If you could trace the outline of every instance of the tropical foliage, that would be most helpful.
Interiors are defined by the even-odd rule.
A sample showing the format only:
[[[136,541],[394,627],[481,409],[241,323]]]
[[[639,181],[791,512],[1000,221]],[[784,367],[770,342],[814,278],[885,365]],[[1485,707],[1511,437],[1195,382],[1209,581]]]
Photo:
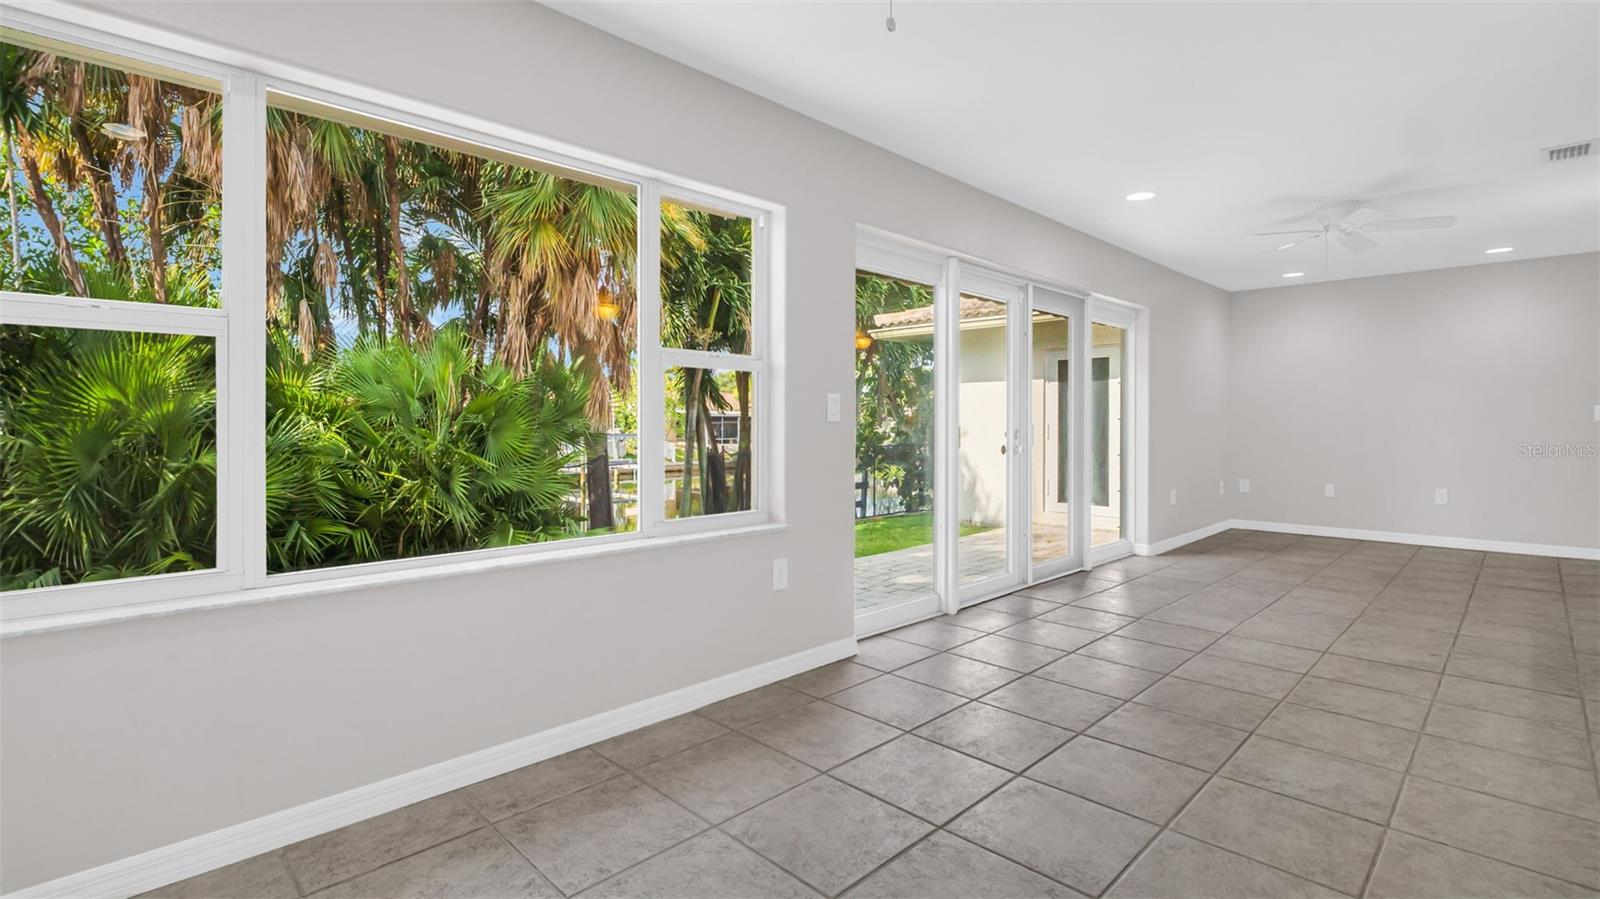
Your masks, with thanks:
[[[267,119],[268,538],[270,567],[287,570],[533,541],[632,527],[633,497],[613,495],[614,468],[637,466],[639,442],[620,439],[636,422],[636,195],[629,189],[327,115],[273,105]],[[215,377],[208,339],[6,328],[0,375],[0,587],[210,567],[215,544]],[[32,48],[0,43],[0,106],[7,173],[0,284],[12,290],[197,306],[220,305],[221,101],[217,93]],[[750,342],[750,222],[665,203],[662,209],[663,340],[672,346],[742,351]],[[683,494],[698,491],[676,514],[749,507],[749,376],[726,383],[690,373],[671,381],[684,424]],[[718,450],[707,429],[712,409],[747,417],[734,453]],[[99,418],[63,423],[60,411],[92,409]]]
[[[751,350],[751,221],[747,218],[728,217],[667,203],[663,207],[662,290],[665,298],[662,319],[662,345],[667,347],[744,354]],[[715,373],[697,367],[669,371],[667,396],[674,400],[668,428],[684,448],[683,468],[674,508],[667,511],[674,516],[744,510],[752,508],[752,376],[746,371]],[[739,424],[737,445],[730,459],[712,435],[712,411],[736,410]]]
[[[863,272],[856,273],[856,329],[866,345],[858,350],[856,362],[857,408],[856,437],[856,471],[883,492],[895,498],[894,512],[918,512],[930,509],[934,412],[933,349],[932,336],[890,340],[872,339],[871,332],[877,328],[877,315],[931,307],[934,301],[931,287]]]
[[[209,340],[193,337],[9,326],[0,331],[0,588],[39,586],[210,567],[214,561],[216,459],[214,354]]]
[[[451,323],[420,347],[364,339],[326,359],[304,360],[287,339],[274,342],[268,378],[267,513],[270,567],[279,571],[515,544],[577,533],[580,520],[568,498],[573,479],[562,470],[578,461],[589,429],[584,412],[589,392],[580,374],[541,353],[520,378],[502,363],[475,364],[473,340],[457,325]]]

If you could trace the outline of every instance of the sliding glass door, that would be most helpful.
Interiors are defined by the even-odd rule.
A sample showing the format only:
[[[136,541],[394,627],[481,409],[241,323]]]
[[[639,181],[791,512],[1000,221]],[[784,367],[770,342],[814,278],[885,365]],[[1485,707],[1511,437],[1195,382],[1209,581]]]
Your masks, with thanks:
[[[965,606],[1020,586],[1025,576],[1025,551],[1028,519],[1026,504],[1018,501],[1019,486],[1026,483],[1025,448],[1019,438],[1027,410],[1018,408],[1023,391],[1018,377],[1019,343],[1026,329],[1026,283],[966,266],[957,266],[960,290],[956,334],[956,455],[952,488],[957,526],[956,551],[959,600]]]
[[[1117,306],[953,259],[864,241],[858,249],[855,295],[854,599],[858,634],[870,634],[969,605],[1130,552],[1132,314]]]
[[[1083,307],[1083,299],[1036,285],[1030,287],[1028,398],[1030,441],[1029,474],[1030,580],[1038,580],[1080,568],[1083,560],[1081,503],[1074,500],[1082,494],[1076,463],[1083,405],[1080,397],[1083,380],[1080,371]]]
[[[859,632],[869,633],[930,616],[941,610],[943,552],[937,546],[943,523],[935,502],[940,498],[937,425],[941,414],[941,357],[938,318],[946,276],[944,264],[882,250],[862,248],[855,283],[855,348],[854,602]]]
[[[1097,303],[1092,313],[1088,408],[1090,531],[1090,562],[1103,562],[1129,554],[1132,550],[1130,486],[1132,482],[1132,392],[1133,350],[1131,338],[1135,319],[1130,310]]]

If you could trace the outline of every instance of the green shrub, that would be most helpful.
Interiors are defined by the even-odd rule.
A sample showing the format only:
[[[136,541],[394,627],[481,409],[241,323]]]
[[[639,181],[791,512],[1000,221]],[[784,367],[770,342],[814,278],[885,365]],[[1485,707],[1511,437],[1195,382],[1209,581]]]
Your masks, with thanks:
[[[0,588],[10,589],[212,567],[214,561],[216,526],[215,354],[209,339],[184,336],[8,326],[0,330]]]
[[[304,361],[285,337],[273,342],[267,389],[268,423],[267,520],[270,569],[280,571],[515,544],[573,535],[582,519],[571,498],[578,482],[561,468],[578,462],[589,427],[585,413],[589,389],[575,369],[547,357],[538,359],[521,380],[500,364],[476,364],[470,340],[457,327],[447,327],[421,347],[364,340],[353,347]]]
[[[541,355],[520,379],[500,364],[479,364],[462,330],[447,326],[421,345],[365,341],[304,360],[283,335],[272,338],[267,375],[267,527],[270,570],[285,571],[555,539],[577,533],[576,477],[561,470],[581,460],[589,387],[573,365]],[[209,568],[215,564],[217,508],[214,350],[209,338],[8,326],[0,329],[0,590]]]

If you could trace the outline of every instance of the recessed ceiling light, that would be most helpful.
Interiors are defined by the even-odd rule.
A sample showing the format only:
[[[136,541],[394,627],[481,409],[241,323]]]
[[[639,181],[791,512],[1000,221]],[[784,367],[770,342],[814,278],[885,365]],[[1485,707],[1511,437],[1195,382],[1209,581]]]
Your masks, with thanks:
[[[1143,202],[1154,198],[1158,195],[1152,191],[1139,191],[1129,194],[1124,198],[1130,202]]]
[[[1487,249],[1484,253],[1488,254],[1500,254],[1514,251],[1514,247],[1505,246],[1507,247],[1499,247]]]
[[[1303,272],[1289,272],[1282,275],[1283,278],[1290,279],[1303,277],[1306,274]]]

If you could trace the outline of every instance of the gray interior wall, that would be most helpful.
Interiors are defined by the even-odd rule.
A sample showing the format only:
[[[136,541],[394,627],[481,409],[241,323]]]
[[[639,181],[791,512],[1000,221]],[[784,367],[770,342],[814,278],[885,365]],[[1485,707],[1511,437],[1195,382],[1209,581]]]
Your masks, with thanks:
[[[824,423],[824,394],[852,392],[854,238],[861,222],[1148,306],[1151,320],[1139,347],[1149,361],[1150,512],[1145,539],[1160,541],[1226,517],[1214,484],[1223,476],[1226,294],[530,3],[102,3],[138,21],[180,28],[200,38],[514,126],[672,173],[768,199],[787,207],[786,419],[787,531],[708,543],[19,638],[0,643],[0,890],[10,891],[310,801],[829,642],[852,634],[851,426]],[[770,592],[770,559],[790,561],[789,591]]]
[[[1228,358],[1230,512],[1233,518],[1573,547],[1600,547],[1600,460],[1594,456],[1596,402],[1600,402],[1600,253],[1576,255],[1245,292],[1232,296]],[[1534,458],[1524,446],[1577,444],[1579,455]],[[1448,488],[1449,505],[1434,504],[1434,489]],[[1236,492],[1239,478],[1251,480],[1250,494]],[[1324,498],[1324,483],[1335,483],[1335,498]]]

